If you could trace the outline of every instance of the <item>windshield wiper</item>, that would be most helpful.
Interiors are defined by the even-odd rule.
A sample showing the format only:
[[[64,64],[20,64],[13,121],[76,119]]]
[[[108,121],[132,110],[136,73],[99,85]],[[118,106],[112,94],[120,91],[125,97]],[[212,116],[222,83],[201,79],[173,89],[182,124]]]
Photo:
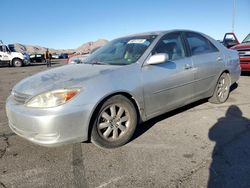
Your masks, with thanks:
[[[106,63],[95,60],[94,60],[90,62],[92,63],[90,64],[95,65],[106,65]]]
[[[120,64],[114,63],[110,63],[110,65],[122,66],[123,65],[129,65],[126,63],[118,63]]]

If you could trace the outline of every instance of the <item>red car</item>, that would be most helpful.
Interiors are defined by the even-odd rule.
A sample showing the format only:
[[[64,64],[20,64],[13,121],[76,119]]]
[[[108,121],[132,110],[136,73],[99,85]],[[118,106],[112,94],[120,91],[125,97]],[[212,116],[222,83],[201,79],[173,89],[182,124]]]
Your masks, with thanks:
[[[237,50],[239,53],[240,59],[240,63],[242,71],[250,71],[250,33],[249,33],[246,38],[242,41],[243,42],[239,44],[232,47],[231,49]]]

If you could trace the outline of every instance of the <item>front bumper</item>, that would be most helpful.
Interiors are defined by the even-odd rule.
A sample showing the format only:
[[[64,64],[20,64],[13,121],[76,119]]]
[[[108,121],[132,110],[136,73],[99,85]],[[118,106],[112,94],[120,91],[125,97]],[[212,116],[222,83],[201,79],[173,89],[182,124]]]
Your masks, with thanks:
[[[247,57],[240,57],[240,64],[242,71],[250,71],[250,57],[245,58]]]
[[[29,65],[30,63],[30,59],[26,59],[26,57],[23,61],[24,65]]]
[[[43,109],[29,108],[15,102],[12,96],[10,96],[7,101],[6,106],[6,110],[10,128],[18,135],[25,138],[30,141],[40,145],[47,146],[56,146],[71,143],[85,141],[88,139],[88,132],[90,112],[91,112],[90,107],[92,105],[80,106],[73,106],[68,103],[64,105],[54,108]]]

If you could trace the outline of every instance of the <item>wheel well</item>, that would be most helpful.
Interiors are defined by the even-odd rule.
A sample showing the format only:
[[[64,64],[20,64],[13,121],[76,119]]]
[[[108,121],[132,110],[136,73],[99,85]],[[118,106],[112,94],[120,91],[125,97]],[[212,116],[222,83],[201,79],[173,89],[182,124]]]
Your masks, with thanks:
[[[92,114],[89,122],[88,137],[89,141],[90,140],[92,127],[94,123],[95,117],[97,114],[103,103],[110,98],[116,95],[121,95],[125,97],[130,100],[133,104],[135,108],[137,115],[137,121],[140,122],[141,120],[140,112],[139,111],[139,107],[136,101],[129,93],[123,92],[117,92],[119,93],[114,93],[106,97],[99,102]]]

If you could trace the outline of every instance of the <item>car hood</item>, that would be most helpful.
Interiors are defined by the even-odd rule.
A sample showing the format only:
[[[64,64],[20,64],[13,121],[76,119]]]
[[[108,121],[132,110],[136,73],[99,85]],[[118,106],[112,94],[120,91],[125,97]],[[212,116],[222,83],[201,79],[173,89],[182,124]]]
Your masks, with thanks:
[[[236,49],[234,50],[243,49],[250,49],[250,43],[243,43],[239,44],[235,46],[234,46],[230,49]]]
[[[117,69],[121,66],[99,65],[78,64],[76,65],[68,65],[46,71],[36,74],[21,81],[12,89],[15,91],[24,94],[32,96],[45,92],[58,89],[78,87],[83,87],[85,82],[91,79],[108,74]]]
[[[18,52],[11,52],[12,57],[17,57],[21,59],[24,59],[24,57],[22,53]]]

